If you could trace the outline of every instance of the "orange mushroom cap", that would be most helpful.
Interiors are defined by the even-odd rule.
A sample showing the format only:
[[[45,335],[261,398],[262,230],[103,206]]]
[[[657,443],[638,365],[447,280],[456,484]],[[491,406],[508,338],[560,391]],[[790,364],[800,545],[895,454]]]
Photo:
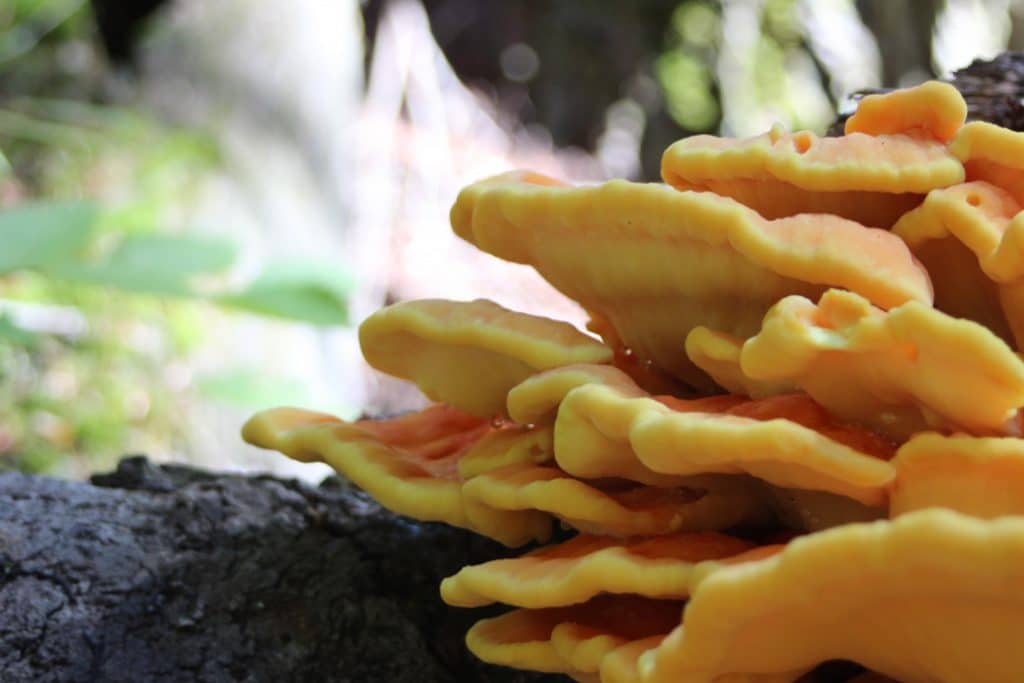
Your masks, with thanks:
[[[695,386],[707,388],[710,382],[681,353],[689,329],[702,324],[738,336],[753,333],[767,308],[787,294],[815,294],[830,286],[848,287],[886,308],[912,300],[931,302],[931,287],[927,276],[897,237],[834,216],[804,215],[769,222],[732,200],[706,193],[678,192],[664,186],[614,181],[594,187],[566,187],[535,184],[520,174],[506,174],[470,186],[461,192],[450,214],[456,233],[483,250],[506,260],[533,265],[550,283],[613,326],[618,338],[642,360],[647,360]]]

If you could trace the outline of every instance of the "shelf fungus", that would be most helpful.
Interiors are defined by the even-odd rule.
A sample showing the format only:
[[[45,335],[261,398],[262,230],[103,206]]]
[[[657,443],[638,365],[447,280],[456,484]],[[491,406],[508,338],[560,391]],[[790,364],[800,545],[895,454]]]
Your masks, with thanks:
[[[678,624],[683,605],[680,601],[653,600],[635,596],[599,596],[587,602],[566,607],[531,610],[515,610],[495,618],[483,620],[474,625],[467,634],[467,643],[471,651],[484,661],[540,671],[581,675],[597,673],[605,656],[629,643],[665,635]]]
[[[583,534],[557,545],[543,547],[517,558],[495,560],[481,565],[466,567],[441,583],[441,595],[445,602],[453,606],[476,607],[498,602],[514,606],[534,609],[565,606],[584,602],[601,594],[630,594],[662,599],[683,599],[689,596],[692,579],[698,572],[698,565],[740,555],[752,549],[753,543],[719,533],[680,533],[670,535],[621,539]]]
[[[949,145],[950,151],[964,164],[966,180],[971,181],[979,180],[988,182],[1009,192],[1019,203],[1024,204],[1024,133],[1013,131],[982,121],[973,121],[963,126]]]
[[[893,462],[897,472],[890,499],[890,515],[895,516],[920,509],[936,507],[952,509],[981,518],[1024,516],[1024,439],[1015,438],[977,437],[961,434],[949,436],[933,433],[922,433],[914,437],[899,450]]]
[[[367,420],[349,423],[325,414],[287,408],[269,410],[252,417],[243,428],[243,437],[252,444],[276,450],[300,461],[323,461],[363,489],[386,508],[422,521],[439,521],[475,531],[510,546],[545,540],[550,536],[552,524],[550,516],[535,510],[481,510],[479,505],[467,505],[463,492],[464,480],[458,474],[458,460],[494,427],[483,420],[446,406],[434,406],[419,413],[389,420]]]
[[[953,317],[913,301],[885,312],[850,292],[829,290],[817,304],[801,297],[789,297],[776,304],[766,315],[760,332],[738,346],[738,368],[728,371],[708,365],[709,372],[722,376],[724,383],[733,384],[738,373],[753,382],[791,382],[844,421],[865,425],[898,441],[925,429],[960,429],[979,434],[1007,434],[1018,430],[1017,410],[1024,404],[1024,363],[996,334],[974,322]],[[695,360],[701,361],[700,339],[689,344]],[[716,344],[728,343],[726,336],[707,335]],[[950,391],[950,382],[959,390]]]
[[[350,422],[290,407],[255,415],[242,430],[247,441],[302,460],[323,460],[388,508],[419,520],[449,523],[513,546],[539,543],[523,555],[462,568],[441,583],[441,598],[455,608],[504,604],[514,611],[476,623],[466,637],[471,652],[490,663],[561,674],[585,683],[772,683],[827,680],[818,665],[838,659],[869,669],[855,680],[918,683],[994,683],[1021,679],[1024,657],[1015,641],[1024,628],[1024,411],[1024,136],[966,118],[965,101],[948,84],[932,84],[863,98],[838,139],[774,129],[746,141],[697,136],[673,144],[663,156],[664,185],[613,181],[580,188],[531,172],[510,172],[469,185],[460,193],[449,215],[456,234],[488,254],[532,267],[589,314],[588,333],[557,321],[507,310],[491,302],[412,301],[383,308],[362,323],[359,342],[371,367],[415,383],[435,404],[412,415]],[[560,542],[546,545],[558,523]]]
[[[1007,191],[990,183],[978,180],[931,192],[921,206],[903,216],[892,230],[904,240],[918,259],[933,273],[942,273],[934,282],[936,307],[952,315],[973,320],[987,327],[1018,349],[1024,342],[1024,216],[1021,204]]]
[[[857,111],[847,122],[847,136],[822,139],[807,131],[788,133],[778,125],[760,136],[737,140],[704,135],[690,137],[670,145],[662,159],[662,178],[676,189],[709,192],[738,200],[770,220],[805,213],[834,214],[871,227],[890,228],[903,213],[919,204],[927,192],[964,181],[964,167],[944,143],[960,130],[967,109],[962,98],[936,83],[915,89],[864,99],[865,112]]]
[[[419,300],[395,304],[377,311],[360,326],[359,337],[364,356],[369,364],[382,372],[413,381],[428,397],[474,414],[487,417],[503,414],[508,390],[537,371],[575,363],[599,363],[612,361],[612,350],[567,323],[511,311],[487,300],[464,302],[441,300]]]
[[[892,453],[883,440],[865,432],[828,423],[806,426],[797,421],[802,405],[814,403],[803,397],[788,404],[769,398],[766,402],[748,401],[721,412],[678,410],[652,399],[624,396],[611,387],[588,385],[572,390],[563,401],[555,426],[555,459],[563,469],[578,476],[605,476],[615,468],[626,475],[634,462],[656,473],[669,475],[748,474],[781,487],[828,491],[849,497],[868,505],[882,505],[895,471],[885,458]]]
[[[830,286],[852,289],[885,309],[913,300],[931,303],[932,293],[928,277],[899,238],[832,215],[802,215],[770,221],[731,199],[704,192],[678,192],[662,185],[632,183],[619,180],[585,188],[539,183],[535,174],[509,173],[471,185],[461,192],[450,214],[455,233],[484,251],[509,261],[532,265],[551,284],[615,329],[617,339],[639,357],[698,388],[710,389],[709,381],[680,351],[691,328],[711,322],[713,328],[742,336],[753,333],[767,308],[789,293],[815,296]]]
[[[948,510],[930,509],[909,513],[894,520],[843,526],[796,539],[781,552],[762,561],[742,563],[710,573],[694,589],[683,615],[682,626],[674,630],[657,649],[639,657],[640,680],[653,682],[728,680],[727,675],[759,673],[767,680],[792,680],[821,662],[834,659],[852,660],[900,681],[972,681],[994,683],[1015,680],[1024,669],[1024,655],[1015,640],[1024,624],[1024,520],[1018,517],[983,521]],[[770,675],[791,677],[768,679]]]

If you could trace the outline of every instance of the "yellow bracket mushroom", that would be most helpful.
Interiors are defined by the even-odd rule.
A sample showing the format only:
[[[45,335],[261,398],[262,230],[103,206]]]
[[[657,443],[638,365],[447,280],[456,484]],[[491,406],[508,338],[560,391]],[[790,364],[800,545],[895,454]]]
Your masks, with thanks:
[[[979,324],[951,317],[915,301],[885,312],[850,292],[828,291],[817,304],[797,296],[779,302],[766,314],[761,332],[738,346],[739,369],[730,374],[708,365],[728,383],[736,371],[756,382],[793,382],[840,419],[867,426],[900,441],[927,428],[964,428],[978,434],[1013,433],[1019,428],[1015,419],[1024,401],[1024,363],[1000,338]],[[695,361],[701,362],[700,337],[688,345]],[[727,336],[713,336],[715,344],[727,343]]]
[[[766,503],[738,484],[709,485],[698,479],[683,480],[688,486],[660,487],[640,485],[622,480],[585,481],[571,476],[558,468],[521,464],[485,472],[466,482],[462,490],[468,505],[478,504],[484,515],[494,511],[542,511],[558,518],[571,527],[587,533],[616,536],[657,535],[682,531],[719,530],[741,525],[763,523],[771,517]],[[477,516],[470,507],[470,519]]]
[[[681,599],[689,596],[691,579],[697,566],[701,563],[738,555],[753,548],[750,542],[715,533],[683,533],[649,538],[617,539],[599,536],[581,535],[563,543],[538,549],[518,558],[495,560],[481,565],[466,567],[441,583],[441,596],[447,604],[462,607],[476,607],[496,602],[533,609],[564,606],[584,602],[600,594],[631,594],[663,599]]]
[[[890,499],[890,515],[895,516],[923,508],[938,507],[951,509],[982,518],[993,518],[1007,516],[1024,516],[1024,440],[1017,438],[980,438],[963,435],[946,436],[933,433],[925,433],[916,436],[900,448],[893,463],[897,473]]]
[[[537,371],[575,363],[606,363],[612,360],[613,350],[566,323],[511,311],[487,300],[464,302],[441,300],[419,300],[396,304],[377,311],[360,325],[359,336],[363,355],[371,366],[390,375],[411,380],[430,398],[476,415],[487,417],[504,414],[507,391]]]
[[[1024,669],[1024,652],[1016,644],[1024,622],[1024,520],[1015,517],[985,522],[944,509],[912,512],[891,521],[848,525],[798,538],[774,557],[715,570],[697,584],[683,615],[683,626],[672,632],[657,649],[642,654],[638,664],[644,683],[705,682],[724,680],[731,674],[795,675],[829,659],[849,659],[901,681],[970,681],[978,683],[1000,683],[1016,680]]]
[[[965,179],[971,181],[977,180],[986,181],[1009,192],[1020,204],[1024,205],[1024,133],[1012,131],[986,122],[974,121],[963,126],[950,144],[950,151],[963,163],[965,170]]]
[[[475,531],[510,546],[545,540],[550,536],[552,523],[550,516],[534,510],[482,510],[476,500],[468,504],[463,493],[463,480],[458,473],[458,460],[493,427],[482,420],[445,406],[435,406],[419,413],[390,420],[347,423],[329,415],[290,408],[268,410],[254,416],[243,426],[243,438],[254,445],[279,451],[299,461],[323,461],[368,493],[383,506],[395,512],[423,521],[439,521]]]
[[[624,396],[611,387],[587,384],[571,391],[562,402],[555,428],[555,459],[563,469],[578,476],[606,476],[611,470],[631,474],[637,461],[648,470],[666,475],[723,474],[749,474],[781,487],[834,492],[874,507],[886,503],[886,489],[895,472],[885,458],[891,456],[891,448],[881,439],[829,420],[807,427],[794,420],[814,404],[803,396],[790,399],[790,403],[747,402],[724,412],[680,412],[652,399]],[[814,411],[815,419],[821,420],[821,412]]]
[[[758,137],[736,140],[703,135],[689,137],[671,145],[662,157],[662,176],[665,182],[680,190],[710,191],[740,201],[767,218],[780,218],[805,213],[826,213],[847,218],[867,226],[888,228],[904,213],[918,205],[928,191],[962,182],[965,176],[964,167],[946,147],[943,139],[960,128],[967,107],[955,89],[941,84],[926,84],[920,88],[864,99],[857,113],[848,122],[847,136],[822,139],[806,131],[788,133],[778,126]],[[928,116],[918,117],[917,112],[928,112]]]
[[[681,352],[688,332],[700,324],[743,337],[755,332],[766,309],[783,297],[793,293],[815,296],[830,286],[850,288],[886,309],[914,299],[930,303],[932,295],[929,278],[899,239],[885,231],[871,229],[836,216],[804,215],[769,221],[735,201],[708,193],[679,192],[661,185],[614,181],[593,187],[568,187],[537,183],[535,175],[506,174],[470,186],[461,192],[450,214],[455,233],[488,253],[513,262],[530,264],[555,287],[578,302],[616,331],[615,337],[636,356],[703,390],[712,384]]]
[[[568,607],[533,610],[516,610],[495,618],[480,621],[469,630],[466,640],[470,650],[484,662],[570,675],[596,674],[605,656],[628,643],[665,635],[680,622],[682,602],[653,600],[632,596],[600,596],[586,603]]]
[[[1024,339],[1024,216],[1021,205],[1005,190],[983,181],[973,181],[930,193],[922,205],[901,218],[892,230],[908,244],[913,253],[931,272],[942,276],[934,278],[936,307],[955,316],[971,319],[987,327],[1006,341],[1020,348]]]

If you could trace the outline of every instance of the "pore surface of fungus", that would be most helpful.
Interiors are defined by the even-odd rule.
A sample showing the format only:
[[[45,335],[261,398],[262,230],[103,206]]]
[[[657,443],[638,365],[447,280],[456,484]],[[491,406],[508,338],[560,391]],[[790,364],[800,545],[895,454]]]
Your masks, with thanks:
[[[383,372],[415,382],[428,397],[474,414],[487,417],[504,413],[507,391],[537,371],[575,363],[603,363],[612,361],[613,350],[566,323],[507,310],[495,303],[483,299],[470,302],[423,300],[399,303],[377,311],[360,325],[359,336],[364,357],[370,365]]]
[[[683,625],[668,636],[659,648],[640,658],[641,679],[648,683],[720,681],[727,675],[747,672],[793,674],[830,659],[849,659],[901,681],[971,681],[993,683],[1015,680],[1024,667],[1024,654],[1016,644],[1024,619],[1024,519],[979,520],[946,510],[929,509],[910,513],[892,521],[852,524],[798,538],[775,556],[713,571],[697,584],[684,613]]]
[[[675,191],[662,185],[614,181],[592,187],[562,187],[536,184],[520,174],[508,174],[473,184],[461,192],[450,214],[454,232],[484,251],[510,261],[529,264],[557,288],[613,327],[622,343],[637,356],[698,387],[709,388],[708,378],[691,364],[682,351],[688,331],[699,324],[742,337],[754,333],[767,307],[788,294],[816,295],[829,286],[848,288],[887,308],[912,300],[931,302],[931,286],[927,276],[898,237],[834,216],[800,216],[770,221],[738,203],[709,193]]]

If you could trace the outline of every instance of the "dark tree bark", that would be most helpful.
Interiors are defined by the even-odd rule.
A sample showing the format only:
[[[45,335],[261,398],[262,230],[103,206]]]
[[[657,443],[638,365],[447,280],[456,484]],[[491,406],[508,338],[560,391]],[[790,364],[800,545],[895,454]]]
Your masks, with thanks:
[[[93,477],[92,485],[10,473],[0,475],[0,671],[3,682],[328,681],[397,683],[562,680],[481,665],[464,649],[464,632],[484,611],[447,609],[438,598],[438,582],[462,566],[508,552],[472,534],[435,524],[415,524],[382,510],[364,494],[334,478],[318,489],[274,478],[208,474],[181,467],[155,467],[140,457],[123,460],[115,473]]]

